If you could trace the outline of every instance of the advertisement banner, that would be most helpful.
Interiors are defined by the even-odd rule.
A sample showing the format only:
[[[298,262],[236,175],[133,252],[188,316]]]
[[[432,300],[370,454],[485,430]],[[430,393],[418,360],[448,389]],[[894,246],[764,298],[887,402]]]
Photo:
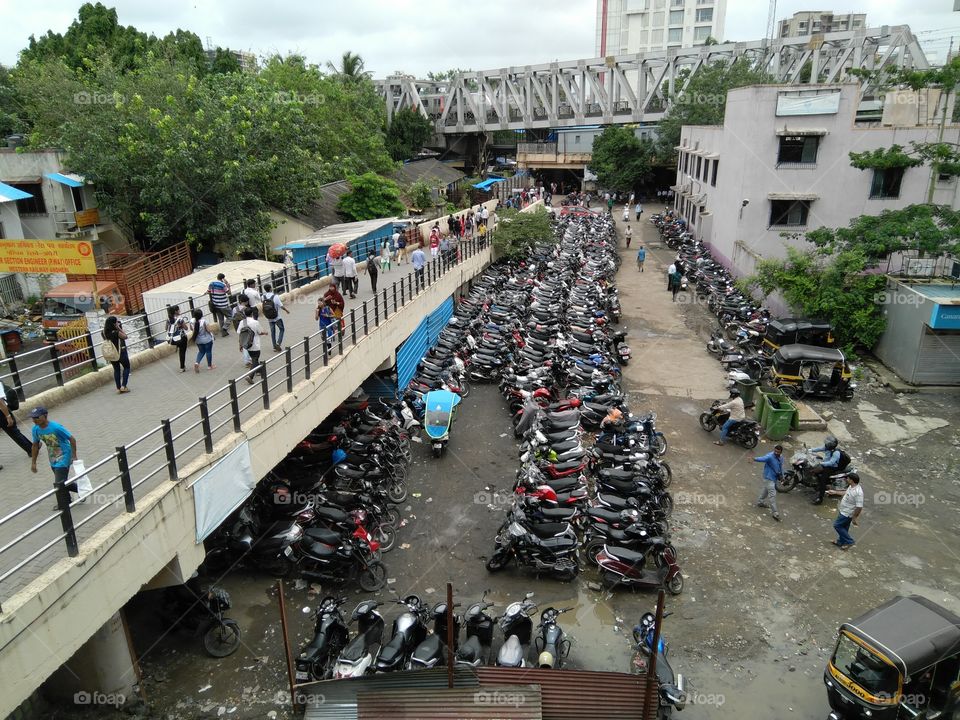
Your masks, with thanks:
[[[841,92],[836,92],[822,93],[813,95],[798,93],[782,93],[778,94],[776,116],[810,116],[815,115],[838,114]]]
[[[18,239],[0,239],[0,272],[86,274],[96,275],[97,270],[92,245],[87,241],[64,240]]]

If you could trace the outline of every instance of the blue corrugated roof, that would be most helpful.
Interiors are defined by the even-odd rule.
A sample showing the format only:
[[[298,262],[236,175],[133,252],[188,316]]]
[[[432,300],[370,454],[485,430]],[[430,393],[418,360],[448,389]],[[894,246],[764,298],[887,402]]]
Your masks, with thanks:
[[[478,189],[485,190],[494,184],[499,182],[503,182],[505,180],[502,178],[492,178],[481,182],[482,183],[473,184],[473,187]]]
[[[83,187],[84,183],[82,177],[72,174],[51,173],[47,173],[45,177],[54,181],[68,186],[74,188]]]
[[[26,199],[33,197],[30,193],[25,192],[9,185],[0,182],[0,202],[5,202]]]

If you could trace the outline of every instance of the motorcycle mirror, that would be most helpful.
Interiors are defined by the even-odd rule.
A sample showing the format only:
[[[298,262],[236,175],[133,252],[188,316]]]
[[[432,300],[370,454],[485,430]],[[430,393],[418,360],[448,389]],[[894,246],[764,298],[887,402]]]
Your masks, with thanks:
[[[532,591],[525,594],[525,599],[529,599],[533,597],[536,594]]]

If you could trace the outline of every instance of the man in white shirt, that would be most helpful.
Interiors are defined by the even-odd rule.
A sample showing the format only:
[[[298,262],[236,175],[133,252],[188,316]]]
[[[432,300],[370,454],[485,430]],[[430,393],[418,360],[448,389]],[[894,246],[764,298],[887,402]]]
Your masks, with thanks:
[[[262,301],[261,296],[256,287],[256,280],[252,279],[246,280],[246,286],[242,292],[248,299],[249,307],[254,311],[253,316],[255,320],[259,317],[259,308]]]
[[[245,316],[237,328],[241,351],[246,350],[249,355],[252,364],[252,368],[246,376],[247,383],[252,385],[254,381],[254,376],[258,371],[266,378],[266,366],[260,363],[261,346],[260,337],[266,335],[255,316],[253,308],[247,308],[244,312]],[[252,332],[252,338],[248,347],[244,347],[244,341],[249,337]]]
[[[285,329],[284,321],[280,312],[290,313],[289,309],[284,305],[279,295],[273,292],[272,284],[266,283],[263,287],[264,291],[262,298],[262,308],[263,316],[268,320],[272,345],[275,352],[281,352]]]
[[[677,273],[677,268],[675,263],[671,263],[667,271],[667,289],[669,292],[672,288],[672,279],[673,275]]]
[[[846,491],[836,490],[828,490],[827,494],[834,496],[842,496],[839,507],[837,517],[834,522],[833,526],[839,538],[831,543],[844,550],[848,550],[855,542],[849,532],[850,525],[858,525],[857,520],[862,511],[864,504],[864,496],[859,477],[856,473],[851,473],[845,477],[848,486]]]
[[[739,390],[734,388],[729,391],[730,400],[726,403],[719,405],[717,410],[724,410],[729,412],[729,417],[722,426],[719,440],[714,442],[717,445],[724,445],[730,430],[736,423],[741,422],[745,419],[745,406]]]
[[[342,260],[342,264],[343,276],[345,280],[345,289],[350,293],[349,298],[355,298],[358,287],[358,278],[356,262],[349,250]]]

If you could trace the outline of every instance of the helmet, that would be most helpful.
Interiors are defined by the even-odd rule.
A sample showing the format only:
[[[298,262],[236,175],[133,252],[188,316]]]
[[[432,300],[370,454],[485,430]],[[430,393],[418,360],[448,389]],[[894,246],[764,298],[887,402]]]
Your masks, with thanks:
[[[731,388],[729,392],[729,396],[731,399],[735,398],[740,397],[741,393],[739,389],[734,387],[735,388]]]
[[[640,518],[640,514],[638,510],[633,508],[629,508],[620,512],[620,521],[624,524],[632,524],[637,522]]]
[[[825,449],[832,452],[836,449],[838,445],[838,441],[836,437],[832,435],[828,435],[825,439],[824,443]]]

